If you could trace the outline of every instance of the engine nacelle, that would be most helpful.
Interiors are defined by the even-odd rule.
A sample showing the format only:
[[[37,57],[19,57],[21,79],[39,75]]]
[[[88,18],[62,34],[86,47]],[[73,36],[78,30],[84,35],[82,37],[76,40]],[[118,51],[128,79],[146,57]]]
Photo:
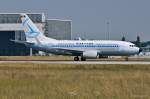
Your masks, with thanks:
[[[98,52],[94,50],[89,50],[91,51],[84,51],[83,53],[83,57],[90,58],[97,58],[98,54]]]

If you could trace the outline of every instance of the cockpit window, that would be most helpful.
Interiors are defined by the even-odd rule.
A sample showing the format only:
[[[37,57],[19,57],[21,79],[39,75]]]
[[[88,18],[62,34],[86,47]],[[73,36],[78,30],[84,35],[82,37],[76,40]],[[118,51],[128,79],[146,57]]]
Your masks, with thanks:
[[[136,47],[136,45],[128,45],[131,47]]]

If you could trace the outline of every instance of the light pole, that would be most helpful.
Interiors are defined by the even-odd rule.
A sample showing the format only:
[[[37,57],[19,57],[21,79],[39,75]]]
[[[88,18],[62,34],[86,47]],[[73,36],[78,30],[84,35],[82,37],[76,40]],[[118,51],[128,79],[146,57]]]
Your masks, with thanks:
[[[110,40],[110,25],[109,27],[110,23],[108,19],[106,25],[107,23],[107,40]]]
[[[31,47],[30,50],[30,56],[33,56],[33,51]]]

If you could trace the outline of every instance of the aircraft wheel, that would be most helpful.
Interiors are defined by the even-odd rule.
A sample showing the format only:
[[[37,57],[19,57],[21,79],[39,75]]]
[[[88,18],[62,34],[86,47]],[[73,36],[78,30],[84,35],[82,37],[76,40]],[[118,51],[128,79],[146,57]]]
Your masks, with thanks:
[[[86,61],[86,57],[81,57],[81,61]]]
[[[79,61],[79,57],[74,57],[74,61]]]

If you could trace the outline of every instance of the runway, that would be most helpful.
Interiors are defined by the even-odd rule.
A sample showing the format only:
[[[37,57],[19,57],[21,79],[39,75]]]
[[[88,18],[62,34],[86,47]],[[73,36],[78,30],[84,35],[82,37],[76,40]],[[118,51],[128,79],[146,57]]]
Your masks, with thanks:
[[[123,64],[124,65],[135,64],[139,65],[138,64],[140,65],[143,64],[147,64],[148,65],[149,64],[150,66],[150,62],[138,61],[77,61],[79,62],[73,61],[0,61],[0,63],[26,63],[41,64],[111,64],[109,65],[114,64]]]

